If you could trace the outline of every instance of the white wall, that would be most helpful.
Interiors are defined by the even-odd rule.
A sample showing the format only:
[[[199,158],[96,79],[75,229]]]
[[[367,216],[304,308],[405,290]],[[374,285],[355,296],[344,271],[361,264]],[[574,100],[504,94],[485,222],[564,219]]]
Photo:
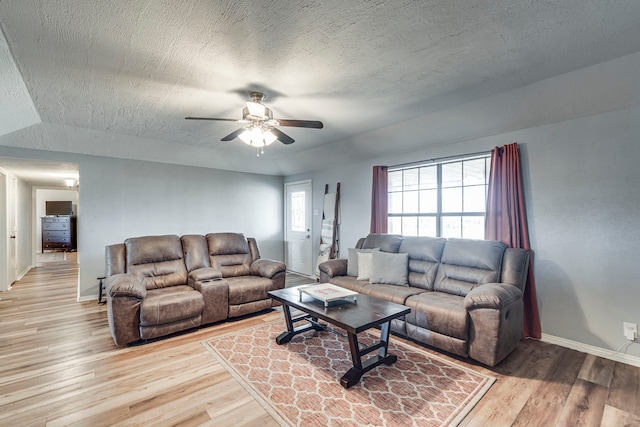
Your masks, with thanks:
[[[18,178],[17,183],[17,224],[17,267],[18,277],[25,274],[31,266],[32,258],[32,220],[31,222],[32,193],[31,186],[24,181]]]
[[[31,224],[30,220],[31,204],[31,189],[28,184],[5,169],[0,167],[0,175],[2,175],[2,188],[0,192],[0,218],[6,224],[8,235],[4,235],[5,230],[2,226],[0,241],[5,242],[9,242],[9,234],[13,234],[14,230],[9,229],[9,218],[4,209],[16,209],[17,214],[15,227],[16,245],[16,267],[17,279],[19,279],[27,272],[31,265]],[[7,251],[11,251],[8,246],[3,246],[0,250],[0,269],[3,275],[7,268]],[[9,194],[13,191],[14,187],[10,184],[13,179],[16,183],[15,189],[16,193],[13,197]],[[5,203],[15,203],[15,206],[5,206]],[[25,216],[19,214],[24,210]],[[6,283],[7,288],[12,284]]]
[[[438,121],[425,117],[369,133],[357,140],[384,141],[402,147],[410,138],[422,138],[427,141],[432,130],[442,136],[438,123],[457,124],[477,136],[458,142],[436,144],[394,155],[381,156],[357,163],[286,177],[286,182],[312,178],[314,185],[314,208],[321,209],[322,185],[341,181],[341,255],[369,232],[372,166],[378,164],[388,165],[489,150],[493,147],[518,142],[520,146],[536,283],[543,333],[597,348],[615,350],[625,341],[622,331],[623,321],[640,324],[640,290],[637,265],[640,258],[640,228],[638,224],[640,205],[640,79],[637,66],[639,54],[575,72],[529,86],[437,113]],[[476,117],[499,116],[505,123],[497,128]],[[640,357],[640,345],[629,346],[627,355]],[[503,131],[518,126],[504,117],[526,124],[527,128]],[[314,217],[314,231],[319,230],[320,217]],[[542,93],[546,94],[545,103],[538,103]],[[474,133],[471,124],[478,122]],[[514,113],[513,105],[522,113]]]
[[[46,215],[46,201],[71,201],[74,214],[78,214],[78,202],[79,198],[78,191],[74,190],[37,188],[35,191],[36,195],[35,205],[36,209],[35,214],[36,236],[35,235],[36,252],[41,253],[42,251],[42,227],[41,218]]]

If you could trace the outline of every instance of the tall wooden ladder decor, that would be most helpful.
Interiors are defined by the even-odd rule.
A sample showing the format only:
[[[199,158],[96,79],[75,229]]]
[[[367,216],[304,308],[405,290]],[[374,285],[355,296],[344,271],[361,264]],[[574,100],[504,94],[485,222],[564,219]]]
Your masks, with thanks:
[[[323,262],[332,259],[337,259],[339,255],[339,247],[338,243],[340,216],[339,206],[340,196],[340,183],[337,183],[336,193],[329,193],[329,184],[325,184],[323,206],[322,225],[321,230],[319,252],[316,267],[316,277],[319,277],[319,265]]]

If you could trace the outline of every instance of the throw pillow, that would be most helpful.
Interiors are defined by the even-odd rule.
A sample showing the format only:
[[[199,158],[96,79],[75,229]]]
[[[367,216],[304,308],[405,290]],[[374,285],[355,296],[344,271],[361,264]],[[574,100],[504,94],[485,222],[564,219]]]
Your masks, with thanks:
[[[369,280],[371,275],[372,267],[372,257],[374,252],[357,252],[358,260],[358,273],[357,280]]]
[[[370,283],[383,284],[387,284],[403,286],[408,286],[408,253],[400,253],[374,252],[372,255],[372,267],[370,279]]]
[[[379,251],[379,248],[367,249],[360,249],[348,248],[348,252],[347,275],[349,276],[358,277],[358,252],[366,252]]]

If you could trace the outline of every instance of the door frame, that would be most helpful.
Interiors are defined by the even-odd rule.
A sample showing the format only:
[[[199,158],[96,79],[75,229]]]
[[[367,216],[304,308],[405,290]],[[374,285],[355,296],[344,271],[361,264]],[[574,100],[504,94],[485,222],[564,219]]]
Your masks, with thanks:
[[[9,173],[0,167],[0,218],[2,218],[0,221],[0,291],[6,291],[11,289],[11,283],[9,283],[9,278],[10,274],[9,269],[9,258],[10,254],[9,241],[9,208],[8,189]]]
[[[284,236],[285,262],[289,259],[287,242],[289,241],[289,231],[288,229],[290,210],[288,194],[287,188],[291,186],[305,184],[309,185],[310,206],[310,210],[309,214],[310,220],[308,225],[311,242],[309,246],[310,273],[309,277],[314,278],[314,265],[313,252],[314,254],[313,244],[313,187],[311,179],[292,182],[286,182],[284,185]]]

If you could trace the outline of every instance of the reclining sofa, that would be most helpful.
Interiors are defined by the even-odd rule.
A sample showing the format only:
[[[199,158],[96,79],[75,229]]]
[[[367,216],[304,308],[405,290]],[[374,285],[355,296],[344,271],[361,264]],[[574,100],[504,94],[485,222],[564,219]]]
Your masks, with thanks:
[[[530,254],[522,249],[507,248],[505,244],[497,241],[422,237],[407,237],[385,234],[371,234],[359,240],[355,248],[349,250],[349,259],[330,260],[319,265],[320,281],[337,285],[363,294],[406,305],[412,311],[402,319],[392,321],[391,330],[416,341],[464,357],[469,357],[487,366],[495,366],[514,350],[521,338],[523,317],[523,296]],[[373,265],[370,279],[359,277],[354,262],[362,266],[370,255]],[[402,277],[403,267],[407,275]]]
[[[138,237],[126,239],[124,243],[107,246],[105,260],[107,309],[109,326],[116,345],[124,345],[143,340],[153,339],[180,331],[268,309],[275,304],[266,292],[284,287],[286,270],[285,263],[260,258],[259,248],[255,240],[238,233],[214,233],[205,235],[187,235],[180,237],[174,235]]]

